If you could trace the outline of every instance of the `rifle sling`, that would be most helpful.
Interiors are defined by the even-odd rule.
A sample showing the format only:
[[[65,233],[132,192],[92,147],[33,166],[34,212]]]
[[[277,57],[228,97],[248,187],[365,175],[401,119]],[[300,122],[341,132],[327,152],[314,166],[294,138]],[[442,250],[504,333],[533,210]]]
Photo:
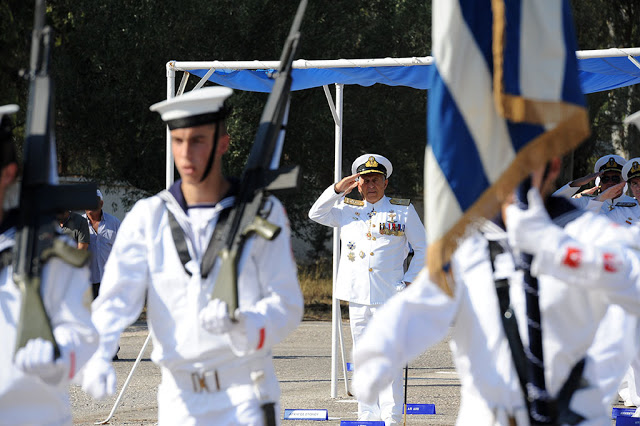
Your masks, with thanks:
[[[213,266],[224,241],[224,230],[231,208],[226,208],[220,212],[219,218],[209,243],[202,260],[201,269],[201,278],[206,279]],[[180,260],[186,273],[191,276],[191,272],[186,268],[186,264],[191,260],[185,236],[183,231],[172,212],[167,209],[170,228],[176,249]]]
[[[499,279],[494,275],[495,286],[499,304],[501,318],[505,334],[508,341],[513,361],[518,377],[521,389],[529,412],[530,399],[526,389],[526,357],[520,336],[514,311],[510,305],[509,286],[509,279]],[[571,399],[575,391],[588,385],[582,376],[584,369],[586,358],[583,358],[573,366],[565,382],[555,398],[551,402],[552,412],[558,424],[575,425],[586,419],[580,415],[571,410],[570,405]],[[495,274],[495,259],[499,254],[504,253],[504,249],[500,243],[492,240],[488,240],[490,257],[492,269]]]

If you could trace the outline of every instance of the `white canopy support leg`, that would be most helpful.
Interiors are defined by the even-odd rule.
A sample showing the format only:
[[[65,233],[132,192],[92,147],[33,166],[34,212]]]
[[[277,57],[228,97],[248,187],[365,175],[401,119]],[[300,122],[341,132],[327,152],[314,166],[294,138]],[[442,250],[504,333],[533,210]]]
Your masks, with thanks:
[[[215,69],[216,68],[212,68],[207,71],[207,72],[196,85],[193,90],[195,90],[199,89],[204,86],[204,85],[208,80],[210,76],[214,73]]]
[[[336,84],[336,99],[334,120],[336,121],[335,126],[335,148],[334,171],[334,181],[339,181],[342,177],[342,135],[343,113],[343,84]],[[341,314],[339,300],[334,297],[332,299],[332,345],[331,378],[331,398],[337,398],[338,345],[339,329],[341,325]],[[333,234],[333,295],[335,295],[339,257],[340,228],[335,228]],[[328,94],[328,100],[330,100],[330,95],[327,87],[324,94]],[[334,103],[330,101],[330,105]],[[347,380],[346,373],[345,380]]]
[[[345,391],[348,396],[353,396],[349,388],[349,384],[347,372],[347,359],[343,336],[343,332],[341,310],[338,302],[337,334],[340,347],[342,364],[342,369],[345,387]],[[340,135],[341,133],[341,120],[342,116],[338,116],[338,112],[335,105],[330,91],[328,86],[324,84],[323,88],[337,129],[340,129]],[[341,165],[342,154],[341,147],[341,135],[340,138],[340,149],[339,160]],[[337,394],[337,376],[334,381]],[[334,241],[339,241],[339,234],[337,238],[334,235]],[[334,281],[337,272],[334,267]],[[341,179],[340,173],[337,176],[337,180]],[[337,265],[337,260],[334,258],[334,265]],[[342,101],[340,104],[340,108],[342,111]],[[334,362],[337,364],[337,355]],[[336,376],[337,374],[337,368],[336,370]]]
[[[186,71],[184,71],[182,77],[180,84],[176,93],[176,97],[183,94],[189,79],[190,74]]]
[[[166,178],[166,190],[174,183],[174,166],[171,148],[171,135],[168,126],[166,126],[166,170],[165,174]],[[173,62],[168,62],[166,68],[167,74],[167,99],[172,99],[175,95],[175,71]]]

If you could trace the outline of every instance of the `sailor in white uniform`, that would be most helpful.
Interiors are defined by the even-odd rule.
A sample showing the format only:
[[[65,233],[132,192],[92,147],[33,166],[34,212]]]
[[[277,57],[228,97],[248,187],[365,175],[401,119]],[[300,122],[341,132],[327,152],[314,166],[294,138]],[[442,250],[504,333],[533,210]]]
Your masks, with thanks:
[[[162,381],[158,390],[158,421],[160,425],[207,424],[232,425],[272,425],[278,423],[280,390],[274,369],[271,349],[297,327],[302,318],[303,304],[290,243],[290,227],[284,208],[276,198],[269,196],[264,209],[265,218],[282,229],[273,241],[251,236],[239,265],[239,307],[235,313],[236,321],[230,318],[227,304],[219,299],[210,300],[220,262],[205,254],[222,212],[233,205],[237,183],[222,176],[222,156],[230,145],[224,121],[227,111],[224,102],[233,91],[223,87],[207,87],[152,105],[151,110],[159,112],[171,131],[171,149],[181,178],[170,189],[138,202],[123,221],[106,266],[99,296],[93,303],[93,319],[100,334],[100,347],[88,365],[83,384],[84,389],[98,399],[114,392],[114,371],[111,365],[121,332],[138,318],[146,299],[148,324],[153,341],[152,360],[161,367]]]
[[[0,209],[0,338],[3,344],[0,353],[0,423],[10,425],[72,425],[72,416],[69,398],[69,384],[77,372],[89,359],[98,346],[98,335],[91,321],[89,306],[91,300],[88,267],[74,267],[57,257],[53,257],[44,263],[40,291],[45,310],[49,318],[60,356],[55,358],[53,343],[40,338],[29,340],[25,346],[16,352],[16,340],[21,307],[22,294],[13,279],[12,252],[15,241],[17,218],[16,211]],[[11,204],[11,195],[18,190],[14,183],[18,168],[7,118],[2,117],[17,110],[17,105],[0,106],[0,206]],[[72,241],[66,237],[57,235],[62,239],[73,247]]]
[[[599,213],[608,214],[618,208],[637,206],[637,202],[632,198],[625,194],[627,187],[621,175],[622,169],[626,162],[623,157],[616,155],[606,155],[598,159],[594,167],[594,173],[566,184],[555,192],[554,195],[569,198],[573,197],[572,201],[580,207],[595,213]],[[581,188],[579,187],[595,179],[595,184],[594,188],[584,191],[580,195],[575,193]]]
[[[602,321],[590,352],[591,356],[598,361],[600,387],[607,390],[609,404],[617,402],[618,391],[626,404],[631,405],[635,402],[640,401],[640,397],[632,396],[637,393],[631,387],[635,381],[632,370],[625,368],[631,363],[637,351],[634,339],[627,337],[638,329],[638,318],[617,305],[611,305]],[[595,213],[602,214],[622,226],[628,226],[634,223],[640,215],[640,207],[635,199],[623,194],[629,184],[627,173],[633,164],[616,155],[605,155],[596,162],[593,175],[570,182],[555,193],[570,197],[589,178],[597,180],[594,188],[599,193],[587,194],[592,190],[587,190],[581,198],[572,198],[573,202]]]
[[[612,305],[599,330],[600,343],[604,342],[606,346],[599,345],[604,349],[595,348],[595,350],[608,354],[609,361],[600,369],[605,377],[607,373],[617,381],[619,382],[617,375],[611,375],[622,367],[630,364],[619,387],[618,392],[625,406],[640,406],[640,348],[637,339],[631,338],[640,332],[640,324],[637,316],[624,310],[620,306]],[[638,196],[640,196],[640,158],[632,158],[623,165],[622,172],[622,177],[631,191],[636,203],[627,207],[617,207],[606,212],[607,217],[623,226],[639,226],[640,207],[637,203]],[[616,385],[620,383],[612,383]]]
[[[392,300],[379,311],[355,352],[354,389],[361,399],[371,400],[376,391],[387,384],[392,376],[407,362],[451,333],[451,347],[463,389],[457,425],[530,425],[530,420],[509,341],[506,335],[502,318],[516,318],[518,332],[526,349],[528,342],[523,273],[514,267],[514,255],[506,243],[506,231],[488,221],[482,229],[467,238],[460,244],[451,261],[451,275],[455,281],[453,298],[449,297],[431,281],[425,268],[410,288]],[[569,281],[537,272],[535,257],[531,273],[538,277],[546,387],[551,398],[558,398],[562,390],[565,397],[555,401],[556,407],[565,417],[557,420],[559,424],[600,425],[610,424],[610,411],[598,382],[596,363],[587,353],[601,320],[610,303],[623,303],[628,295],[624,291],[611,288],[607,273],[613,278],[615,268],[605,260],[598,265],[603,271],[601,279],[586,290],[576,285],[582,274]],[[603,216],[566,210],[560,217],[564,220],[564,231],[577,240],[604,247],[618,243],[617,226]],[[554,245],[553,234],[537,232],[527,241],[541,250]],[[559,159],[554,159],[542,186],[544,194],[549,194],[560,169]],[[580,262],[580,258],[569,251],[552,266],[543,261],[546,266],[570,270]],[[506,304],[512,311],[501,308],[497,294],[500,283],[509,283]],[[545,209],[537,192],[531,190],[530,208]],[[497,242],[505,251],[492,256],[489,241]],[[552,201],[548,208],[564,207],[559,201]],[[513,211],[506,209],[507,229]],[[584,370],[578,374],[577,367],[584,358]]]
[[[341,228],[341,254],[334,297],[349,302],[349,315],[354,348],[358,346],[361,337],[370,320],[378,308],[414,280],[424,264],[426,245],[426,235],[424,227],[413,205],[406,199],[388,198],[384,193],[393,170],[391,162],[385,157],[375,154],[363,154],[352,163],[352,174],[326,189],[310,209],[309,217],[320,224]],[[381,390],[379,395],[371,404],[358,400],[358,420],[383,420],[390,425],[402,419],[402,376],[401,371],[387,388]],[[364,199],[358,200],[344,197],[356,186]],[[412,248],[414,255],[407,270],[403,270],[403,263]]]

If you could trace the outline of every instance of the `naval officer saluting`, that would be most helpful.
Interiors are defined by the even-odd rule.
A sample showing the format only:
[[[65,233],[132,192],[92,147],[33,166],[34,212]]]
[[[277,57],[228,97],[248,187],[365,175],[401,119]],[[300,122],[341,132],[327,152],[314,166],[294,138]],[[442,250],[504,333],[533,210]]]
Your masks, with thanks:
[[[352,163],[352,174],[326,189],[310,209],[309,217],[320,224],[333,227],[341,227],[341,251],[335,297],[349,302],[349,313],[352,336],[355,348],[370,319],[378,308],[415,278],[424,265],[426,246],[426,236],[425,229],[415,209],[408,199],[388,198],[384,193],[393,169],[390,161],[381,155],[373,154],[363,154]],[[358,420],[383,420],[388,424],[399,422],[402,416],[402,373],[400,369],[396,378],[391,385],[380,393],[377,404],[366,404],[358,402]],[[344,198],[356,186],[364,200]],[[403,263],[412,247],[415,255],[405,273]]]

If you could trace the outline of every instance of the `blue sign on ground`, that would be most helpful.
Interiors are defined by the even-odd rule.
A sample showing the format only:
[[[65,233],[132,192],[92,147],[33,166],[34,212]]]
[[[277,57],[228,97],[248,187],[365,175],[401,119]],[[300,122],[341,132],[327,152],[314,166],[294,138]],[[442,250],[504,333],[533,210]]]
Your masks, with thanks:
[[[347,371],[353,371],[353,364],[349,362],[347,362]]]
[[[285,409],[284,420],[328,420],[328,409]]]
[[[633,417],[629,417],[620,415],[616,420],[616,426],[633,426],[640,425],[640,418]]]
[[[406,409],[407,414],[436,414],[435,409],[435,405],[433,404],[407,404],[407,411]]]
[[[623,416],[630,417],[635,413],[636,409],[634,408],[615,408],[615,406],[612,410],[612,419],[616,419],[619,416]]]
[[[385,422],[383,421],[350,421],[342,420],[340,424],[340,426],[385,426]]]

